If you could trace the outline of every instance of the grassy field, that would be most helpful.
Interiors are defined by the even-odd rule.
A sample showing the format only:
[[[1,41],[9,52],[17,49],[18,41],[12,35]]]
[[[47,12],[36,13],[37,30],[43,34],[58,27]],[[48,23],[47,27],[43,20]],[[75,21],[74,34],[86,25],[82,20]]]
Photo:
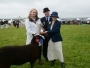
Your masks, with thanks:
[[[61,32],[63,39],[63,50],[66,66],[66,68],[90,68],[90,25],[62,25]],[[10,46],[16,46],[25,44],[26,37],[26,33],[25,28],[19,28],[19,29],[12,27],[11,27],[7,29],[3,29],[1,30],[0,28],[0,47],[12,45]],[[36,61],[35,66],[34,68],[47,68],[51,68],[51,67],[50,67],[49,62],[45,62],[44,58],[42,56],[42,60],[44,63],[45,64],[41,66],[39,65],[38,64]],[[24,64],[19,66],[13,66],[10,68],[30,68],[30,67],[29,63]],[[57,60],[54,67],[52,67],[52,68],[60,68],[60,62]]]

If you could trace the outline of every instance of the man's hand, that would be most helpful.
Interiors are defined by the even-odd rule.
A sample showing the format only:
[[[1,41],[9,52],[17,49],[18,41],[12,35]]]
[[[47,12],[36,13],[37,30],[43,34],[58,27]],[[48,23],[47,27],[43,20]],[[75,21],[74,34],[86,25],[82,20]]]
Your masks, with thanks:
[[[44,31],[44,32],[46,35],[48,31]]]
[[[44,34],[47,38],[48,36],[47,32],[49,31],[44,31]]]
[[[40,32],[40,34],[44,34],[44,32]]]
[[[48,34],[43,34],[47,37],[48,37]]]

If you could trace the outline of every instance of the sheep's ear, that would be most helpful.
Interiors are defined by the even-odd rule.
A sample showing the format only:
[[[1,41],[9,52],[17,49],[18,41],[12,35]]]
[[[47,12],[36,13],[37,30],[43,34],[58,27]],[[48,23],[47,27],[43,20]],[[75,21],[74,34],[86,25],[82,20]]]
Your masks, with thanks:
[[[36,34],[32,34],[33,38],[35,35]]]

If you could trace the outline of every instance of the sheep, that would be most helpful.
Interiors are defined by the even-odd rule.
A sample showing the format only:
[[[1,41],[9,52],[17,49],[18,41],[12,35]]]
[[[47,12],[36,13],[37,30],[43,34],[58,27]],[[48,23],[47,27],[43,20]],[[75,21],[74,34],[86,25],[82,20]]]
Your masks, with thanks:
[[[33,68],[33,66],[35,62],[38,58],[39,54],[39,40],[42,39],[44,39],[39,35],[35,35],[37,36],[34,36],[31,42],[31,44],[20,46],[7,46],[0,48],[0,68],[10,68],[12,64],[13,65],[20,65],[25,63],[30,62],[31,66],[31,68]]]

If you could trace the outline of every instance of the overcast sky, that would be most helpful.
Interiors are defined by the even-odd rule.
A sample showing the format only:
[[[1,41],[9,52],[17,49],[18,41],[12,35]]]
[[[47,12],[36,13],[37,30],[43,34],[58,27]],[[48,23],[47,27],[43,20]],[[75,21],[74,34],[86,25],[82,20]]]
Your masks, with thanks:
[[[16,18],[20,16],[23,17],[27,17],[29,13],[30,9],[35,8],[38,10],[39,16],[40,17],[44,16],[43,12],[43,8],[47,7],[52,11],[50,12],[55,11],[57,11],[58,12],[60,17],[62,18],[71,17],[90,17],[90,0],[0,0],[0,18]]]

